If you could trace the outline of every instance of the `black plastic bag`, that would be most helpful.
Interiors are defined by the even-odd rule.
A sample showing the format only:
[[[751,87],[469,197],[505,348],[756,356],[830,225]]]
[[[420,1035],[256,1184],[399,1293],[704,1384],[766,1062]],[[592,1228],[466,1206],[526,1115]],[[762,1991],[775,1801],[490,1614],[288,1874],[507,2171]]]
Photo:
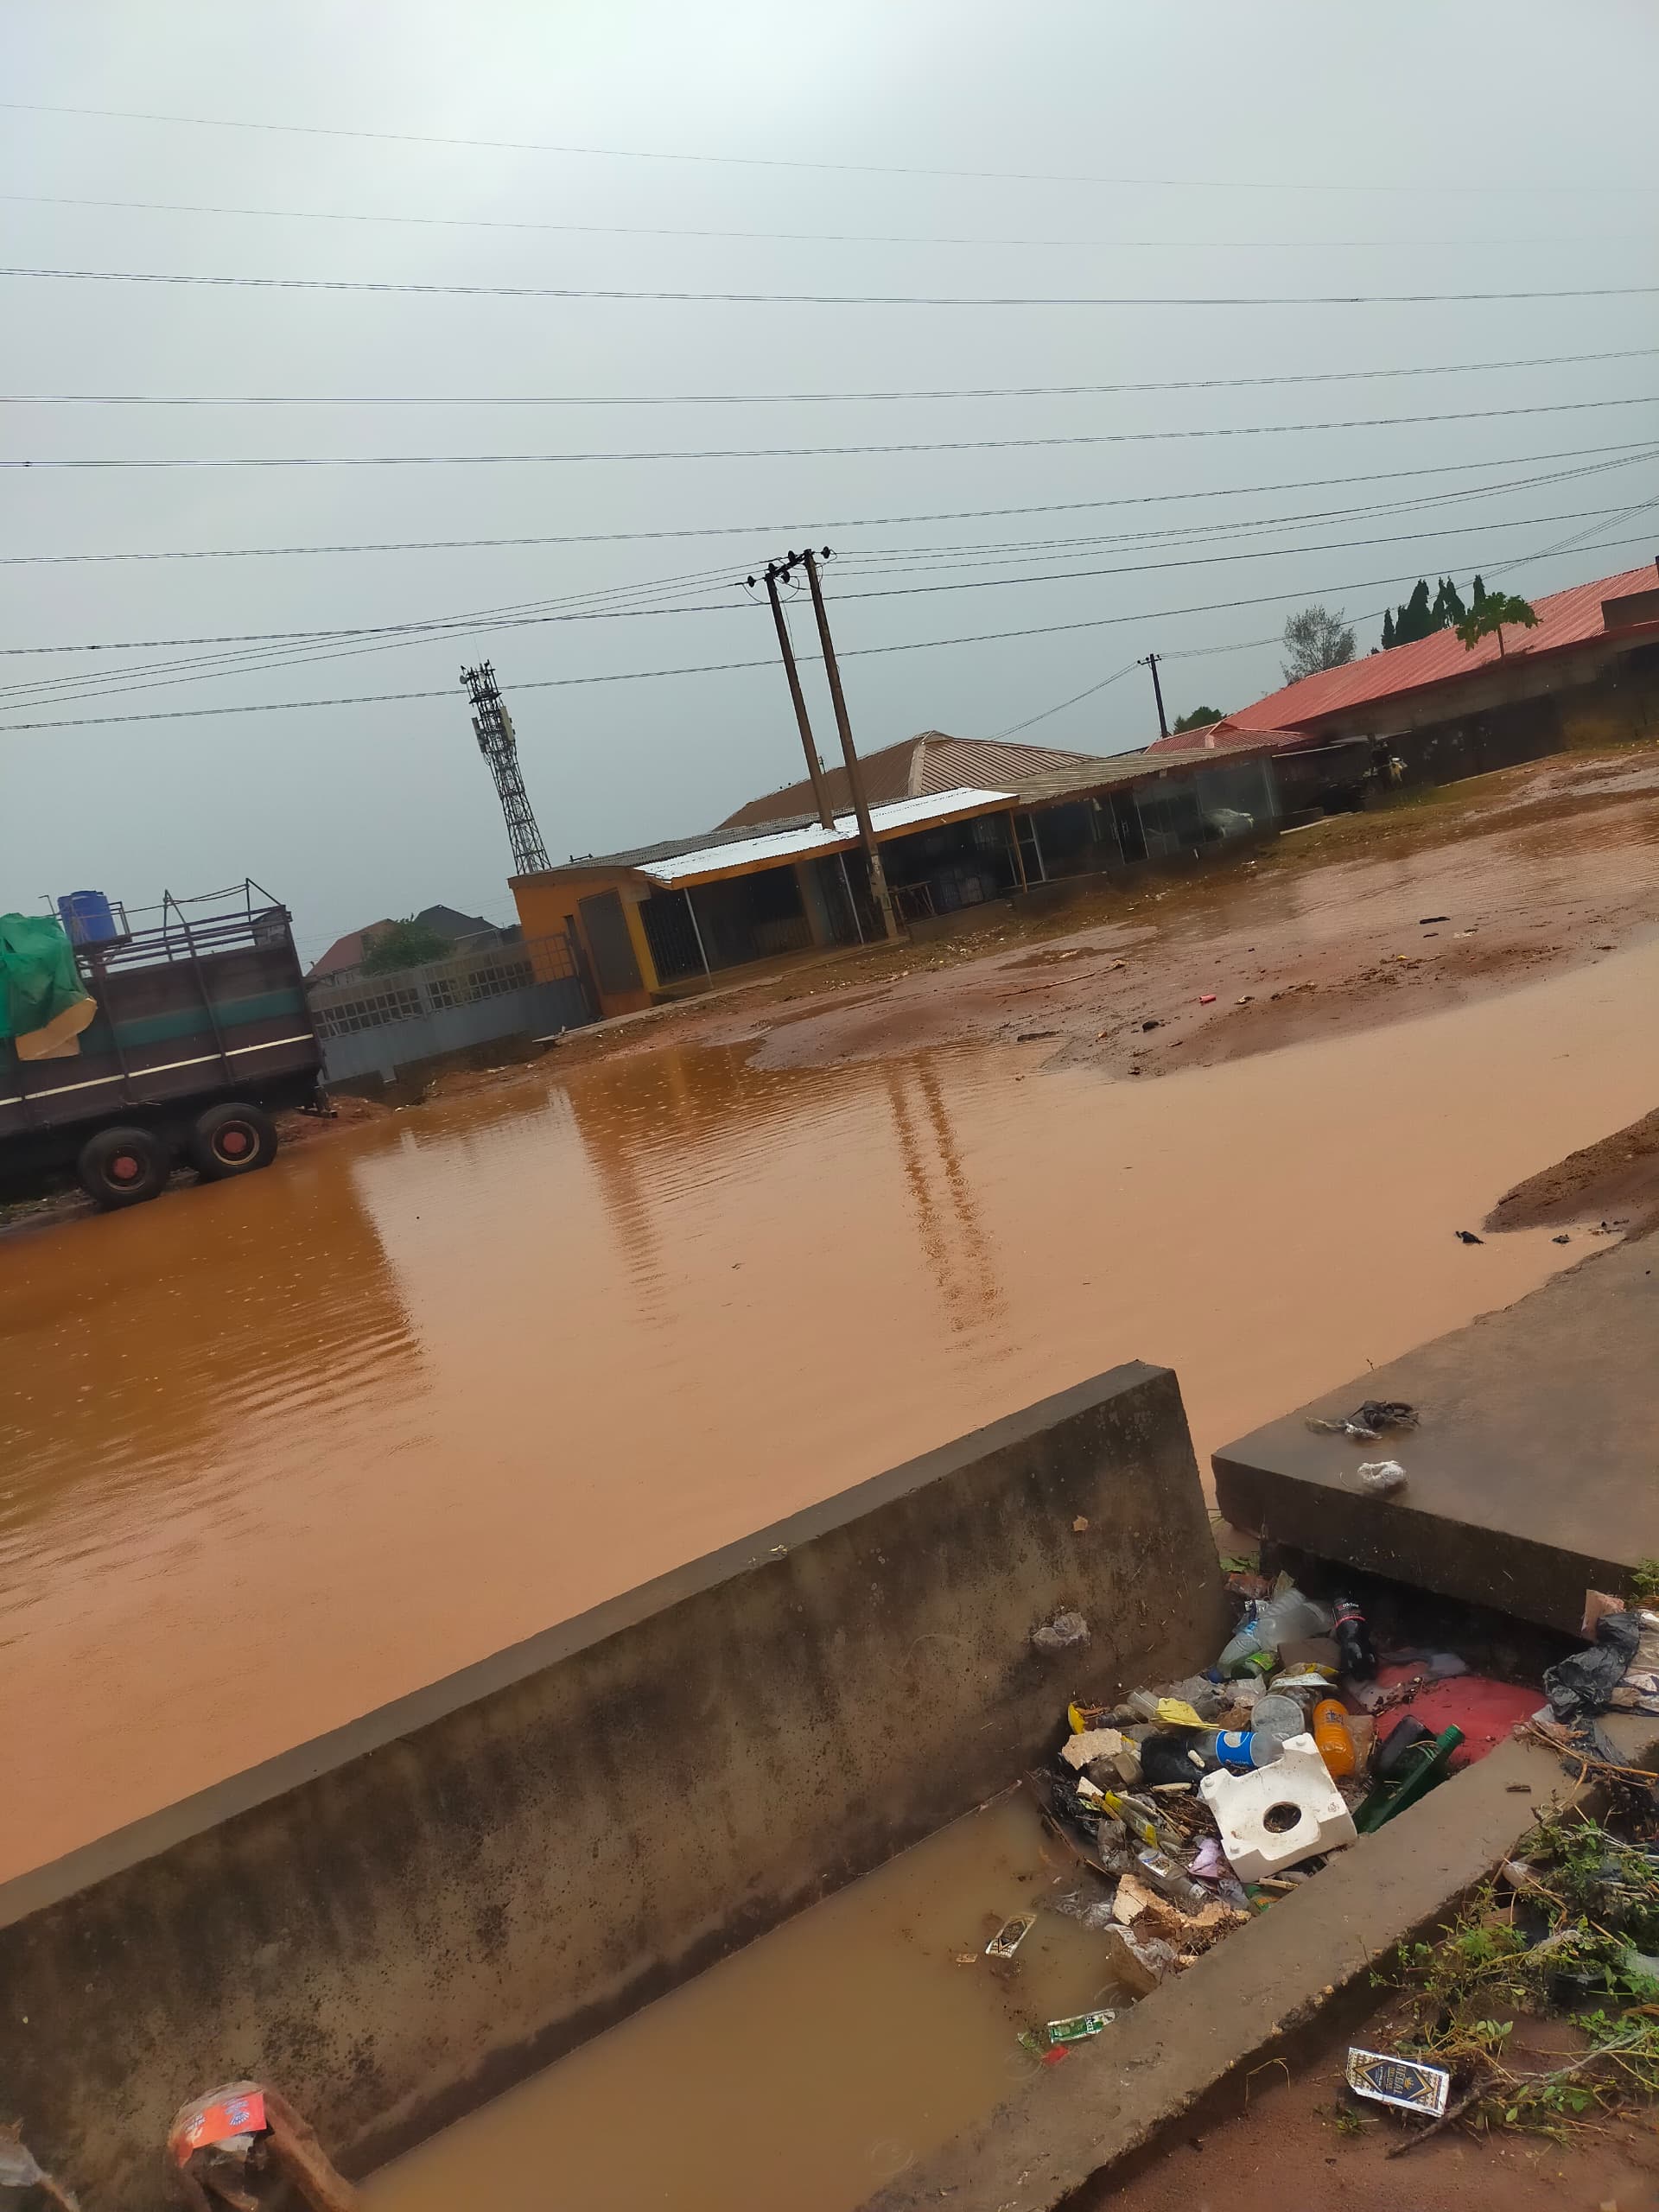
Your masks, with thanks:
[[[1617,1611],[1603,1615],[1596,1623],[1596,1644],[1564,1660],[1544,1674],[1544,1687],[1553,1712],[1558,1720],[1569,1721],[1607,1710],[1614,1691],[1635,1656],[1641,1632],[1639,1621],[1632,1612]]]

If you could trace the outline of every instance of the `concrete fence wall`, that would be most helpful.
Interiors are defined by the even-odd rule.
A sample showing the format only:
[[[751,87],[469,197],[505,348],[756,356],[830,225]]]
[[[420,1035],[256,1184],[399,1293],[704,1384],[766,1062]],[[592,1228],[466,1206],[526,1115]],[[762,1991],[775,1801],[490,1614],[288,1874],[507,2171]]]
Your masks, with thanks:
[[[308,999],[323,1049],[325,1081],[337,1085],[375,1075],[390,1083],[403,1072],[498,1039],[543,1037],[585,1023],[593,1017],[568,944],[563,937],[493,944],[412,969],[308,986]]]
[[[269,2076],[301,2105],[348,2171],[364,2171],[1007,1784],[1055,1732],[1068,1694],[1106,1694],[1208,1662],[1225,1631],[1223,1591],[1177,1384],[1169,1370],[1127,1365],[902,1466],[0,1889],[0,2085],[35,2152],[93,2204],[149,2212],[162,2204],[157,2147],[178,2104],[222,2079]],[[1030,1632],[1062,1606],[1082,1610],[1094,1631],[1087,1647],[1044,1656]]]

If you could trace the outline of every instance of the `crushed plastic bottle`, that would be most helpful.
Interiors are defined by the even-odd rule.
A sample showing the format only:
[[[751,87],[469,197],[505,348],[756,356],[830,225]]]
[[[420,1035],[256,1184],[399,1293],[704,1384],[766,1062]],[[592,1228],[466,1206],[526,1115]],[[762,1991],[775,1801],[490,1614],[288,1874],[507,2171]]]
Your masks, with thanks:
[[[1224,1675],[1262,1670],[1265,1659],[1268,1669],[1272,1669],[1272,1657],[1284,1643],[1331,1634],[1334,1618],[1332,1607],[1311,1598],[1282,1576],[1269,1597],[1255,1605],[1252,1612],[1218,1656],[1217,1670]]]

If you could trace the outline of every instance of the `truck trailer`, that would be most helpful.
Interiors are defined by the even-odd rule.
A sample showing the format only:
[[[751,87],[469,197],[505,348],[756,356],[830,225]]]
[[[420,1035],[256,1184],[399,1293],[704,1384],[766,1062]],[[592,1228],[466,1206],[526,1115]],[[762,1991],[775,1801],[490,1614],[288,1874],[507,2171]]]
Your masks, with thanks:
[[[74,962],[97,1012],[70,1045],[46,1058],[25,1057],[12,1039],[0,1036],[0,1184],[16,1185],[72,1166],[86,1192],[102,1208],[124,1208],[157,1197],[181,1163],[208,1181],[240,1176],[270,1166],[278,1147],[272,1111],[287,1106],[318,1109],[321,1052],[309,1013],[288,909],[250,880],[227,891],[184,901],[166,894],[161,906],[129,919],[124,909],[97,900],[101,918],[91,924],[68,912]]]

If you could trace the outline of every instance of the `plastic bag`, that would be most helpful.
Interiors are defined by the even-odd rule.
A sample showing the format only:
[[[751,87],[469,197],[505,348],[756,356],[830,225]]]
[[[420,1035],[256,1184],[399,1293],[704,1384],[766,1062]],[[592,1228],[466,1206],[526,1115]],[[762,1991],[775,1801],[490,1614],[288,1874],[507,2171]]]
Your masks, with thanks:
[[[1046,1651],[1060,1650],[1088,1643],[1090,1632],[1087,1620],[1077,1611],[1063,1611],[1032,1631],[1031,1641],[1038,1649]]]

